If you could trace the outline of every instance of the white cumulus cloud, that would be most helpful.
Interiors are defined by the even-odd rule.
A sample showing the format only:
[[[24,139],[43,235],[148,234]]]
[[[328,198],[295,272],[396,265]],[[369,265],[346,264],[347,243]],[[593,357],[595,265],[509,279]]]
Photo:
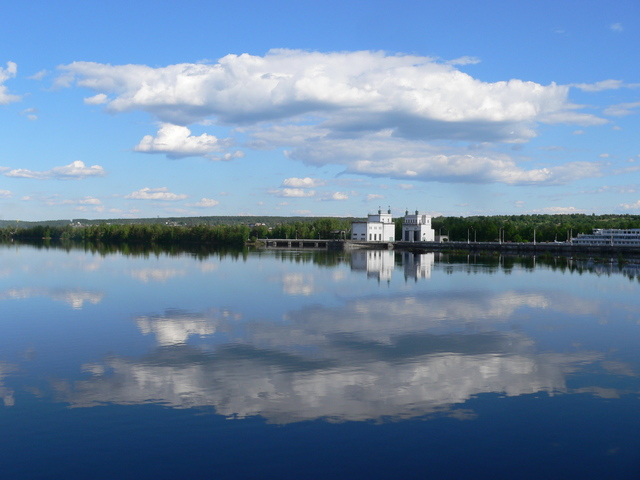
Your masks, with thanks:
[[[310,165],[322,165],[327,162],[345,165],[348,172],[373,176],[428,181],[477,183],[535,184],[565,183],[572,179],[566,175],[567,170],[572,170],[576,179],[590,175],[599,176],[600,163],[589,164],[585,162],[583,170],[571,168],[572,165],[530,169],[526,170],[522,168],[507,154],[488,151],[467,151],[451,154],[442,153],[426,144],[413,142],[405,139],[389,138],[384,135],[367,135],[358,139],[310,138],[286,153],[291,158],[300,160]]]
[[[263,57],[245,54],[224,56],[217,64],[180,64],[154,68],[143,65],[109,65],[90,62],[76,62],[60,67],[65,84],[76,83],[104,94],[115,95],[107,104],[108,111],[116,112],[146,110],[164,122],[179,124],[193,123],[212,116],[227,124],[253,124],[265,120],[283,119],[309,113],[329,115],[337,109],[344,124],[362,128],[366,124],[398,128],[399,132],[410,136],[431,129],[433,121],[439,128],[441,136],[454,135],[454,126],[450,122],[472,122],[466,129],[489,122],[486,132],[474,132],[479,135],[519,139],[529,129],[519,123],[542,121],[547,117],[573,108],[567,101],[568,87],[552,84],[546,86],[517,79],[492,83],[482,82],[448,64],[439,63],[430,58],[411,55],[391,55],[370,51],[326,53],[279,49],[270,51]],[[584,114],[582,120],[588,121],[591,116]]]
[[[7,87],[3,83],[8,80],[15,77],[17,73],[17,64],[13,62],[9,61],[6,68],[0,67],[0,105],[6,104],[19,101],[22,97],[18,95],[9,94]]]
[[[315,190],[305,190],[301,188],[284,188],[282,189],[273,189],[268,192],[273,195],[279,197],[287,197],[296,198],[311,197],[315,195]]]
[[[624,116],[634,114],[636,113],[636,109],[640,108],[640,102],[631,102],[627,103],[623,103],[607,107],[604,111],[605,115],[618,116]]]
[[[30,121],[34,121],[38,119],[37,114],[38,112],[36,108],[27,108],[21,112],[21,115],[26,116]]]
[[[189,196],[185,194],[177,194],[169,192],[167,187],[153,188],[146,187],[125,196],[126,199],[154,200],[169,201],[174,201],[186,199]]]
[[[79,200],[78,199],[78,204],[85,205],[101,205],[102,203],[103,202],[99,199],[94,197],[91,197],[87,196],[83,198]]]
[[[478,58],[469,56],[464,56],[459,58],[445,62],[450,65],[462,65],[477,64],[481,62],[482,61]]]
[[[112,65],[89,62],[77,62],[60,67],[59,86],[77,85],[97,92],[92,99],[106,101],[106,111],[113,112],[144,111],[163,123],[156,136],[147,135],[134,150],[143,152],[164,153],[173,158],[196,155],[222,160],[233,159],[235,154],[212,155],[228,146],[221,140],[209,134],[193,136],[187,126],[195,123],[227,125],[248,136],[247,146],[261,149],[284,147],[289,157],[313,165],[343,164],[346,171],[367,175],[428,181],[460,182],[547,183],[555,178],[553,172],[543,169],[525,170],[514,159],[494,149],[496,144],[526,142],[536,136],[539,124],[567,123],[587,126],[606,123],[605,119],[583,112],[567,98],[571,85],[543,84],[517,79],[483,83],[455,66],[477,63],[474,57],[462,57],[452,62],[441,62],[429,57],[366,51],[328,53],[278,49],[263,55],[227,55],[214,64],[179,64],[156,68],[143,65]],[[295,190],[311,187],[294,180],[273,194],[283,196],[309,196]],[[464,148],[474,144],[487,145],[484,152],[471,155]],[[614,80],[579,88],[616,88]]]
[[[104,104],[108,102],[108,98],[105,94],[101,93],[90,97],[84,98],[84,103],[90,105],[95,105]]]
[[[622,87],[624,83],[620,80],[615,80],[611,79],[589,84],[584,83],[571,85],[581,90],[589,92],[597,92],[605,90],[618,89]]]
[[[75,161],[68,165],[53,168],[47,171],[34,171],[26,169],[0,169],[1,174],[8,177],[20,178],[43,179],[83,179],[89,177],[97,177],[106,175],[106,171],[100,165],[87,166],[81,161]]]
[[[134,149],[136,152],[151,153],[164,153],[170,158],[179,158],[191,156],[205,156],[214,152],[221,150],[223,146],[218,138],[212,135],[204,134],[197,136],[191,135],[191,130],[186,127],[168,123],[164,123],[160,127],[155,137],[151,135],[146,135]]]
[[[230,152],[220,155],[208,155],[208,159],[209,158],[214,161],[230,161],[239,158],[243,158],[245,155],[244,151],[238,150],[234,152]]]
[[[12,193],[11,191],[7,190],[0,190],[0,198],[11,198],[13,194]]]
[[[324,182],[320,180],[307,177],[303,178],[292,177],[283,180],[283,186],[297,188],[314,188],[320,186],[324,184]]]
[[[39,71],[35,74],[29,77],[27,77],[28,79],[33,80],[39,81],[46,77],[50,72],[45,69],[40,71]]]
[[[344,200],[348,200],[349,198],[350,197],[346,194],[342,192],[335,192],[331,195],[330,199],[340,201]]]
[[[566,207],[555,206],[553,207],[547,207],[540,209],[535,209],[531,211],[535,213],[552,214],[566,214],[579,213],[583,210],[579,210],[572,206]]]
[[[187,204],[187,206],[191,207],[195,207],[206,208],[213,207],[219,205],[220,202],[216,200],[203,197],[201,200],[193,204]]]
[[[636,202],[629,204],[628,203],[620,204],[619,207],[624,209],[627,210],[636,210],[640,209],[640,200],[636,201]]]

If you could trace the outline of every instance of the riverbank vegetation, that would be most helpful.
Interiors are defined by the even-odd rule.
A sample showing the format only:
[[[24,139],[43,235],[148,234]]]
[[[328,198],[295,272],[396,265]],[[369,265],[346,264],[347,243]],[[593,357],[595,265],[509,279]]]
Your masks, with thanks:
[[[124,225],[102,224],[78,227],[74,226],[37,226],[25,228],[7,227],[0,230],[0,239],[7,240],[44,240],[86,242],[107,244],[114,243],[171,245],[172,244],[189,244],[234,245],[241,246],[249,238],[250,228],[242,225],[236,226],[195,226],[191,227],[171,226],[159,224],[141,225],[128,224]]]
[[[449,217],[437,217],[432,220],[432,225],[437,235],[448,235],[451,241],[462,241],[495,242],[501,240],[507,242],[533,242],[535,234],[535,242],[545,242],[564,241],[581,233],[591,233],[596,228],[614,228],[619,229],[640,228],[640,215],[605,215],[566,214],[562,215],[532,215]]]
[[[346,237],[350,228],[350,220],[335,218],[319,218],[314,220],[285,222],[270,226],[263,222],[258,222],[250,226],[245,224],[217,225],[202,224],[188,226],[162,223],[148,224],[120,224],[106,223],[86,225],[69,224],[65,225],[47,225],[21,226],[17,224],[0,228],[0,240],[44,240],[101,243],[157,244],[161,245],[184,244],[203,244],[227,246],[242,246],[245,242],[268,238],[318,238],[325,239]]]
[[[271,238],[288,239],[319,239],[348,238],[353,218],[321,217],[188,217],[167,219],[142,219],[138,221],[129,219],[98,222],[81,220],[45,222],[4,222],[0,232],[0,240],[70,240],[87,242],[118,243],[184,244],[241,245],[248,241]],[[432,223],[436,235],[447,235],[450,241],[505,242],[534,242],[545,242],[564,241],[581,233],[591,233],[594,228],[640,228],[640,215],[603,215],[568,214],[564,215],[510,215],[455,217],[434,217]],[[397,239],[401,239],[402,221],[402,217],[394,219]]]

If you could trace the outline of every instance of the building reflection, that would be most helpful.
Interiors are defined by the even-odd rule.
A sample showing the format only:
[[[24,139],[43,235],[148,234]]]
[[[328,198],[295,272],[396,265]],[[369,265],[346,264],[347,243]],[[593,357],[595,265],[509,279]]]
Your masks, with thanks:
[[[351,270],[354,271],[366,272],[367,277],[376,279],[382,281],[390,282],[394,270],[396,265],[396,255],[399,255],[403,267],[405,280],[410,279],[418,280],[431,278],[432,269],[435,263],[435,255],[433,252],[427,253],[417,253],[404,251],[397,254],[392,250],[356,250],[351,253]]]
[[[351,253],[351,271],[366,272],[367,278],[374,278],[380,281],[390,282],[395,265],[395,260],[394,251],[390,250],[356,250]]]
[[[404,269],[404,274],[405,280],[410,279],[427,279],[431,278],[432,270],[435,263],[435,255],[433,252],[429,253],[415,253],[407,251],[402,251],[402,262]]]

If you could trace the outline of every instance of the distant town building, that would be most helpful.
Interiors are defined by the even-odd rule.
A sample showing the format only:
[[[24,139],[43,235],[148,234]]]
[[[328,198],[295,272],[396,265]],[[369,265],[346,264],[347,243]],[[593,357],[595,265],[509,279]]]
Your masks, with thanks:
[[[376,242],[393,242],[395,235],[395,227],[390,208],[387,213],[383,213],[380,209],[377,214],[368,214],[367,222],[358,221],[352,222],[351,229],[351,240],[357,241]]]
[[[431,242],[435,241],[435,233],[431,223],[431,215],[421,214],[416,209],[415,214],[409,214],[407,209],[403,222],[402,231],[402,240],[408,242]]]
[[[570,242],[576,245],[607,246],[640,246],[640,229],[594,229],[592,234],[579,234],[576,238],[572,238]]]

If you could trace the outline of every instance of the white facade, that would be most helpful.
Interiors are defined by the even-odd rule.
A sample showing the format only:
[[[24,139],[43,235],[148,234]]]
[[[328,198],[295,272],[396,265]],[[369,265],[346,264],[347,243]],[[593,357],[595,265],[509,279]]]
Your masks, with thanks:
[[[410,215],[407,210],[403,221],[402,234],[402,241],[411,242],[431,242],[435,241],[435,233],[431,225],[431,215],[421,214],[416,210],[415,213]]]
[[[369,214],[366,222],[352,222],[351,236],[351,240],[357,241],[376,242],[393,242],[395,234],[395,227],[390,209],[386,214],[379,210],[377,214]]]
[[[576,245],[607,246],[640,246],[640,229],[594,229],[592,234],[579,234],[576,238],[572,238],[572,243]]]

